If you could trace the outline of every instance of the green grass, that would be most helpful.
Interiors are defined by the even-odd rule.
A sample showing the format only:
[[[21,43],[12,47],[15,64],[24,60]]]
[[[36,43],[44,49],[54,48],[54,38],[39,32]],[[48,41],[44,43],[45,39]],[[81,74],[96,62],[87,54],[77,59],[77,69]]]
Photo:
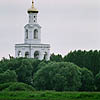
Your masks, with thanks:
[[[34,92],[0,92],[0,100],[100,100],[100,93],[98,92],[61,92],[47,91],[42,92],[44,91],[36,91]]]

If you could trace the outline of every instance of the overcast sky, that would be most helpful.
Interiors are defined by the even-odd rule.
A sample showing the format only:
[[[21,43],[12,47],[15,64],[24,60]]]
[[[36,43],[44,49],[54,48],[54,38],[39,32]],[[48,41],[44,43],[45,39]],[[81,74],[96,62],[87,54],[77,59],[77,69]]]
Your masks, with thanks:
[[[77,49],[85,50],[96,49],[100,50],[100,0],[35,0],[35,7],[39,10],[38,19],[38,23],[41,25],[42,29],[42,43],[50,43],[51,47],[51,53],[60,54],[65,55],[72,50],[79,50]],[[0,58],[4,57],[8,57],[8,54],[11,54],[13,57],[15,54],[15,50],[14,45],[17,43],[23,43],[24,41],[24,25],[28,23],[28,18],[27,9],[31,7],[31,0],[0,0]]]

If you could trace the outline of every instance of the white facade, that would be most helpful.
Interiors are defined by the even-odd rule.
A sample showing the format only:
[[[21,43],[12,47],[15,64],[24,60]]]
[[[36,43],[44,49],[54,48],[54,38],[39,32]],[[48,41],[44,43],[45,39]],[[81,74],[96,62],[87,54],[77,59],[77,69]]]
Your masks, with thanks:
[[[25,34],[24,43],[22,44],[16,44],[15,47],[15,57],[22,57],[33,58],[41,60],[46,59],[44,60],[49,60],[50,58],[50,45],[48,44],[41,44],[41,27],[37,22],[37,16],[38,12],[34,7],[34,2],[32,2],[32,8],[28,10],[29,18],[29,22],[26,26],[25,24],[24,30],[25,28]]]

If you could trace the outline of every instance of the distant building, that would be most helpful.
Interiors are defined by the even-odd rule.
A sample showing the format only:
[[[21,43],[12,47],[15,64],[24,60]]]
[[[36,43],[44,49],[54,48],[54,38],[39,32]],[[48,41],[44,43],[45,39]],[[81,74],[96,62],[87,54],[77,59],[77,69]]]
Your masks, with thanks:
[[[24,43],[22,44],[16,44],[15,47],[15,57],[24,57],[37,59],[41,60],[46,59],[44,60],[49,60],[50,58],[50,45],[48,44],[41,44],[41,27],[37,22],[37,17],[38,11],[34,6],[34,1],[32,0],[32,7],[27,11],[29,15],[29,22],[26,26],[25,24],[24,30],[25,28],[25,34]]]

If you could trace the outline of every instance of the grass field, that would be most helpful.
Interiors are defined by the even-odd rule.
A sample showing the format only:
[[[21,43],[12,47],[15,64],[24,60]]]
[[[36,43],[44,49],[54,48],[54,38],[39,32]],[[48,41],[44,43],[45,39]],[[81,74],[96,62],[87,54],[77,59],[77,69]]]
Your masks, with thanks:
[[[58,92],[50,91],[46,91],[42,92],[44,91],[38,91],[40,92],[37,91],[35,92],[0,92],[0,100],[100,100],[100,93],[98,92]]]

